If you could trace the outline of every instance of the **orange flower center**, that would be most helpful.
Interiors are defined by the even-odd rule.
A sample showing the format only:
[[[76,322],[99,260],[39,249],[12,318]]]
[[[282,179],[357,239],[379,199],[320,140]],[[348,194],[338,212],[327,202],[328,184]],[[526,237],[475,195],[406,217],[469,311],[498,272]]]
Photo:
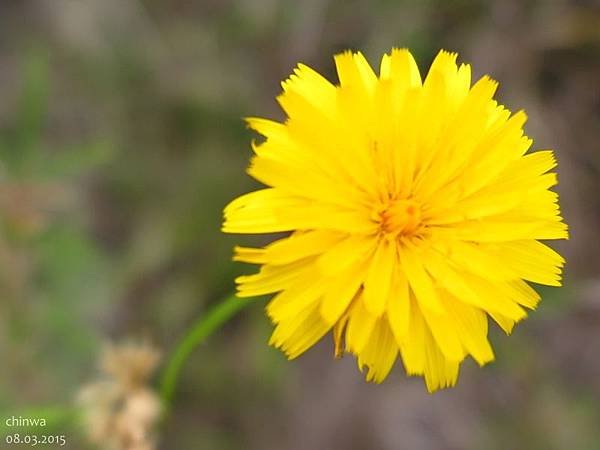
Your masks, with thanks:
[[[380,231],[384,234],[393,237],[412,235],[416,233],[421,227],[421,209],[417,202],[411,199],[402,199],[398,200],[392,200],[388,203],[377,209],[377,219],[380,225]]]

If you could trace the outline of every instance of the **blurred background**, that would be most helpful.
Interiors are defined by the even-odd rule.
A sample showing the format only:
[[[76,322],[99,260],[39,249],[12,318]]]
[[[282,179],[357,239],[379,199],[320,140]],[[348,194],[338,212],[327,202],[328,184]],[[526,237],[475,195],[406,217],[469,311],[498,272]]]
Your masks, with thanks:
[[[542,289],[543,303],[509,338],[494,328],[490,334],[498,359],[481,370],[471,361],[464,363],[457,387],[429,396],[420,378],[406,378],[399,362],[384,385],[366,385],[351,356],[333,363],[330,337],[292,363],[266,344],[271,328],[259,299],[198,350],[184,368],[169,417],[155,428],[159,449],[356,450],[509,450],[600,449],[600,5],[597,1],[537,0],[288,1],[268,0],[1,0],[0,9],[0,416],[46,417],[50,424],[36,433],[66,434],[66,449],[99,449],[60,410],[73,404],[82,388],[102,375],[98,367],[104,343],[146,339],[166,356],[195,319],[233,290],[234,276],[254,269],[229,261],[234,244],[264,244],[270,238],[225,236],[219,232],[222,207],[235,196],[258,187],[245,173],[252,136],[240,118],[251,115],[282,119],[274,97],[297,62],[304,62],[336,82],[332,54],[347,49],[362,50],[373,65],[393,46],[410,47],[424,73],[440,48],[459,52],[459,61],[472,63],[476,77],[488,73],[501,82],[498,98],[512,110],[525,108],[530,118],[526,128],[537,149],[557,149],[562,210],[571,230],[571,240],[556,246],[568,258],[563,289]],[[155,370],[147,388],[157,386]]]

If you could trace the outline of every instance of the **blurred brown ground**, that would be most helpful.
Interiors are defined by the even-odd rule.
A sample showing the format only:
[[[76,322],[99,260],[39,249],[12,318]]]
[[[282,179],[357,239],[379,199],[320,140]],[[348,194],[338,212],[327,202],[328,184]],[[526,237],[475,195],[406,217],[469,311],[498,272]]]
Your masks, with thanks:
[[[440,47],[459,52],[459,60],[472,63],[476,76],[488,73],[500,82],[499,99],[511,109],[525,108],[530,118],[526,128],[537,148],[557,150],[562,210],[571,230],[571,239],[556,246],[567,258],[564,288],[543,290],[542,306],[508,338],[495,330],[491,333],[498,360],[481,370],[472,362],[464,364],[457,388],[428,395],[420,379],[406,378],[399,363],[383,386],[365,384],[351,357],[333,363],[329,338],[293,363],[265,344],[271,329],[259,301],[194,354],[178,388],[174,413],[161,432],[161,449],[412,450],[600,450],[600,5],[597,1],[439,0],[406,1],[148,0],[3,0],[0,4],[0,152],[2,162],[0,269],[0,410],[3,418],[28,405],[70,402],[78,386],[92,375],[102,340],[147,336],[167,353],[194,318],[233,289],[234,275],[252,269],[230,263],[231,248],[240,238],[220,234],[221,208],[232,198],[257,186],[244,173],[252,137],[240,119],[249,115],[282,118],[274,100],[281,82],[301,60],[335,81],[332,54],[348,48],[362,50],[373,64],[393,46],[410,47],[424,72]],[[89,449],[80,437],[71,436],[68,448]],[[267,242],[268,237],[244,238],[246,244]]]

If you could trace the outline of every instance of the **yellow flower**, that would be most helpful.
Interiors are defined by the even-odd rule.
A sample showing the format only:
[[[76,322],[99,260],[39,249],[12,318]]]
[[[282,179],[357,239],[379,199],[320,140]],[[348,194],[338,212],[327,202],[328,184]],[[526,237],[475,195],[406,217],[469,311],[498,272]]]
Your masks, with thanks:
[[[527,153],[533,141],[523,134],[525,112],[512,113],[492,99],[498,84],[485,75],[471,86],[471,66],[456,63],[457,54],[440,51],[423,82],[410,51],[395,49],[383,56],[378,77],[361,54],[347,52],[334,56],[340,85],[336,86],[302,63],[284,83],[278,101],[288,117],[284,124],[260,118],[248,118],[248,125],[267,139],[253,146],[254,154],[248,173],[269,187],[239,197],[226,207],[223,231],[230,233],[291,233],[263,248],[236,247],[234,260],[262,265],[257,274],[237,278],[240,298],[275,293],[266,310],[276,326],[270,342],[294,359],[332,330],[337,357],[347,351],[357,356],[359,369],[368,368],[367,381],[381,382],[386,377],[399,354],[408,375],[423,375],[429,391],[456,384],[460,362],[470,354],[481,366],[495,358],[487,337],[489,315],[507,334],[541,298],[526,281],[559,287],[564,258],[538,240],[567,238],[567,227],[560,217],[557,194],[548,190],[557,183],[554,154],[549,150]]]

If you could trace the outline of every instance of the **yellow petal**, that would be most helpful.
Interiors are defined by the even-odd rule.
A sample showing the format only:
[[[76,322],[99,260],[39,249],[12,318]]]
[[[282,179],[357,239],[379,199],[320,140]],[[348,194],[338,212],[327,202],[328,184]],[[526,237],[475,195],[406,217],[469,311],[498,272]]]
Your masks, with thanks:
[[[273,322],[278,323],[285,320],[291,320],[300,314],[309,307],[314,308],[317,303],[325,293],[326,288],[322,279],[317,277],[312,272],[308,272],[303,276],[298,278],[288,285],[286,289],[276,295],[267,305],[266,312]]]
[[[297,316],[279,323],[276,327],[272,335],[269,344],[281,349],[289,359],[293,359],[299,356],[320,339],[331,329],[331,326],[324,322],[321,318],[317,308],[309,308]]]
[[[426,329],[425,336],[425,363],[424,374],[426,386],[430,393],[442,388],[451,387],[455,385],[458,377],[459,366],[459,362],[449,360],[442,354],[430,332]]]
[[[381,239],[379,243],[372,259],[367,273],[364,285],[364,297],[365,305],[368,311],[376,316],[380,316],[385,310],[387,300],[390,293],[393,272],[398,269],[397,265],[396,244],[390,242],[386,239]]]
[[[425,337],[426,329],[426,325],[421,314],[416,301],[412,300],[409,308],[410,314],[409,327],[407,333],[400,344],[401,355],[404,367],[408,375],[419,375],[424,373],[426,361]]]
[[[396,359],[398,352],[398,347],[394,340],[393,335],[384,317],[380,317],[375,324],[368,342],[364,348],[358,355],[358,364],[361,371],[365,365],[368,369],[366,380],[381,383],[388,375]]]
[[[336,275],[345,270],[355,262],[364,260],[368,258],[374,249],[376,243],[371,237],[358,235],[351,235],[334,245],[317,259],[317,263],[319,270],[326,275]]]
[[[377,78],[372,69],[364,57],[360,52],[353,54],[350,52],[345,52],[334,56],[334,58],[339,79],[341,86],[346,86],[359,87],[370,92],[374,90]]]
[[[234,248],[234,252],[233,261],[239,261],[257,264],[262,264],[268,262],[265,256],[265,250],[260,248],[250,248],[246,247],[236,246]]]
[[[418,67],[411,53],[406,49],[400,49],[394,48],[389,55],[385,54],[382,60],[380,73],[382,79],[391,79],[404,88],[417,87],[421,86],[421,78]]]
[[[394,276],[394,283],[392,291],[387,304],[387,314],[390,326],[398,344],[403,342],[409,330],[410,310],[410,295],[408,281],[403,273],[397,270]]]
[[[440,313],[431,311],[426,308],[420,308],[428,327],[444,357],[450,360],[459,362],[463,360],[466,354],[452,317],[447,311]]]
[[[293,283],[314,271],[313,261],[304,259],[296,262],[284,265],[263,265],[258,274],[240,276],[235,280],[238,285],[238,296],[243,297],[262,295],[283,290],[287,288]]]
[[[363,349],[367,343],[377,319],[374,315],[370,314],[366,309],[363,302],[362,296],[359,296],[355,302],[353,307],[350,312],[348,326],[346,330],[346,348],[355,354],[359,354]]]
[[[333,279],[328,280],[327,285],[327,290],[322,300],[320,310],[322,316],[325,322],[332,324],[338,321],[347,308],[350,303],[356,296],[362,284],[363,280],[364,264],[360,261],[351,266],[344,272],[338,275]]]
[[[436,288],[430,277],[425,270],[422,263],[416,253],[415,249],[404,246],[400,251],[400,263],[412,290],[418,303],[424,307],[439,313],[443,312],[443,307],[439,299]]]
[[[271,264],[285,264],[290,262],[326,252],[330,247],[343,239],[344,235],[338,232],[327,230],[318,230],[301,233],[295,233],[287,238],[281,239],[267,246],[263,251],[263,258]]]
[[[455,329],[463,346],[474,359],[481,365],[494,360],[494,354],[490,344],[487,338],[488,326],[486,313],[478,309],[462,302],[458,299],[448,297],[445,303],[446,308],[449,313],[449,318]]]

